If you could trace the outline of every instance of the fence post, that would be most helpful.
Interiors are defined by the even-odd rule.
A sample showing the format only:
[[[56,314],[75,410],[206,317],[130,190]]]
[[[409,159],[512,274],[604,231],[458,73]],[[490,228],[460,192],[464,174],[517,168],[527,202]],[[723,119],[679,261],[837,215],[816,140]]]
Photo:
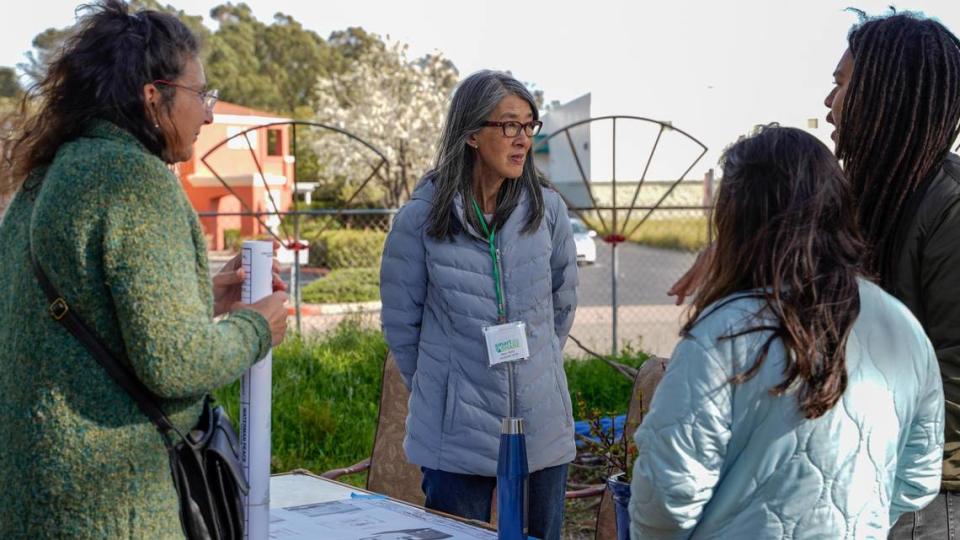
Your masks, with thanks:
[[[296,330],[298,336],[302,336],[301,290],[300,251],[301,253],[300,230],[300,213],[294,214],[294,240],[295,248],[293,251],[294,258],[293,273],[291,277],[292,292],[294,297]]]
[[[704,176],[703,191],[703,207],[706,208],[712,206],[714,190],[714,169],[707,170]]]
[[[617,242],[611,244],[611,289],[612,303],[612,356],[616,357],[618,353],[618,285],[618,259]]]
[[[704,180],[704,196],[703,205],[706,218],[706,229],[707,244],[709,245],[713,242],[712,233],[713,233],[711,224],[714,195],[714,169],[712,168],[705,173]]]
[[[293,273],[291,277],[291,283],[293,291],[295,310],[295,316],[296,330],[298,337],[302,337],[302,321],[300,288],[301,282],[300,261],[299,263],[301,242],[300,235],[300,212],[295,212],[294,217],[294,243],[296,247],[293,251],[294,258]],[[293,123],[292,128],[291,152],[294,157],[293,171],[294,189],[293,197],[294,205],[294,210],[298,210],[296,203],[298,181],[296,156],[297,154],[297,125]],[[310,197],[305,197],[309,201]]]
[[[615,240],[611,245],[611,261],[612,273],[611,286],[612,308],[612,356],[616,357],[618,353],[618,292],[617,288],[618,284],[618,260],[617,243]],[[613,212],[611,233],[615,235],[621,234],[617,227],[618,216],[617,203],[616,145],[617,137],[617,119],[615,116],[612,120],[612,202]]]

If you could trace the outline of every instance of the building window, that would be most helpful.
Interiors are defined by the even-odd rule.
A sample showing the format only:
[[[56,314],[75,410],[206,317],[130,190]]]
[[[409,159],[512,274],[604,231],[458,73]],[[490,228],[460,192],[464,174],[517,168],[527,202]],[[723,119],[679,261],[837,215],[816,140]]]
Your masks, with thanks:
[[[267,156],[283,156],[282,137],[282,131],[279,129],[269,129],[267,132]]]

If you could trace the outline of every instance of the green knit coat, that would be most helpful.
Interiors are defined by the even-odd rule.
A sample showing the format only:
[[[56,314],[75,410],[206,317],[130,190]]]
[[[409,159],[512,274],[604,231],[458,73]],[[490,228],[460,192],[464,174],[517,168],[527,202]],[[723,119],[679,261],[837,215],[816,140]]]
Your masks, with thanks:
[[[163,442],[152,424],[79,342],[46,313],[47,303],[30,267],[28,238],[31,228],[36,256],[59,292],[113,352],[126,358],[139,379],[162,400],[161,406],[182,430],[193,426],[200,412],[203,394],[233,381],[269,350],[271,338],[268,322],[253,310],[239,310],[218,321],[213,321],[213,301],[204,238],[196,215],[172,172],[127,132],[109,123],[96,122],[79,138],[62,146],[46,172],[32,176],[13,200],[0,227],[0,538],[141,539],[182,538],[176,499]]]

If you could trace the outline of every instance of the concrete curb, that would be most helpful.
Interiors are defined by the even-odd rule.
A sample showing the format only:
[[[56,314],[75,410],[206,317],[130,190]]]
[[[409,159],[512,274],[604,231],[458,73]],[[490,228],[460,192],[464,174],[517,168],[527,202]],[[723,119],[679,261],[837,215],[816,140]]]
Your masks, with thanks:
[[[373,301],[371,302],[337,303],[335,304],[315,304],[301,303],[301,316],[307,316],[330,315],[339,315],[355,313],[379,312],[382,307],[381,301]],[[292,304],[288,306],[288,312],[291,316],[295,315],[295,308]]]

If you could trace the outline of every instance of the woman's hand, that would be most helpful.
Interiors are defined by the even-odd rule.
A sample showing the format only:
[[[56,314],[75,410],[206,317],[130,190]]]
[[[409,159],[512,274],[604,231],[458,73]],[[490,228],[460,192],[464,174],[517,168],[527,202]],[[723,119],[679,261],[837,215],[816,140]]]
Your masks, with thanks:
[[[224,265],[218,273],[213,276],[212,281],[214,300],[214,316],[218,316],[226,313],[231,310],[233,306],[241,301],[241,293],[243,282],[245,278],[245,272],[242,267],[242,255],[238,254]],[[279,275],[280,269],[278,261],[274,258],[272,262],[273,280],[273,292],[286,291],[286,286]]]
[[[677,296],[676,305],[681,305],[688,296],[692,296],[700,287],[704,280],[712,258],[715,251],[715,243],[711,243],[701,251],[693,265],[666,293],[670,296]]]
[[[286,307],[287,295],[285,291],[277,291],[252,304],[235,304],[232,309],[251,309],[261,314],[267,321],[270,327],[273,347],[279,345],[284,339],[287,327],[288,312]]]

